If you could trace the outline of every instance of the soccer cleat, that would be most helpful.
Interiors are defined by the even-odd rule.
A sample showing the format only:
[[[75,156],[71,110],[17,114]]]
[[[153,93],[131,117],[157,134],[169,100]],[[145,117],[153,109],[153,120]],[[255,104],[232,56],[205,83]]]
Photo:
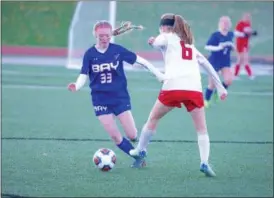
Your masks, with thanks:
[[[133,168],[142,168],[146,166],[146,162],[144,158],[143,158],[137,157],[139,158],[136,158],[134,162],[131,166]]]
[[[144,157],[145,159],[146,155],[146,151],[140,151],[137,149],[132,149],[134,150],[130,150],[130,155],[134,157],[135,159],[134,163],[130,166],[133,168],[141,168],[147,165],[146,164]]]
[[[219,101],[219,97],[217,91],[214,91],[213,96],[215,102],[217,103]]]
[[[202,163],[200,167],[200,171],[204,173],[206,175],[204,176],[210,177],[214,177],[217,175],[215,173],[209,165],[209,164]]]
[[[145,158],[146,156],[146,151],[142,150],[144,151],[140,151],[137,149],[133,149],[129,151],[129,154],[134,157],[136,157]]]
[[[204,104],[205,108],[209,108],[210,106],[210,101],[204,100]]]

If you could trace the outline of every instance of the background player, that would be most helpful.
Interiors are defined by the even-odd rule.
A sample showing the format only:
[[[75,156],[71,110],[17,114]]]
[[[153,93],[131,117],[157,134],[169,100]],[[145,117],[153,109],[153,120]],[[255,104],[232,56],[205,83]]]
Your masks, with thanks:
[[[122,27],[112,31],[112,26],[107,21],[101,21],[94,25],[94,35],[96,39],[96,44],[87,50],[84,55],[81,72],[76,82],[68,84],[68,89],[73,92],[79,90],[85,83],[89,75],[92,100],[95,113],[104,128],[118,147],[127,154],[133,147],[131,143],[125,138],[121,134],[115,122],[115,116],[118,118],[127,136],[131,140],[135,140],[137,136],[137,131],[131,111],[131,106],[130,97],[127,88],[127,82],[124,70],[123,60],[124,61],[130,64],[138,63],[145,67],[155,74],[160,80],[164,80],[164,75],[156,69],[149,62],[130,51],[119,45],[110,43],[111,35],[118,35],[134,28],[130,23],[127,23]],[[145,161],[138,157],[134,157],[135,161],[132,166],[137,168],[145,165]]]
[[[218,31],[212,33],[205,47],[205,49],[210,51],[211,53],[208,60],[212,65],[217,72],[220,72],[224,79],[223,86],[227,89],[229,85],[230,86],[233,80],[233,74],[230,67],[231,65],[231,51],[234,47],[233,40],[234,36],[233,32],[229,31],[231,27],[231,21],[229,17],[227,16],[222,16],[219,20],[218,27]],[[205,92],[205,105],[207,108],[210,104],[211,97],[213,93],[215,94],[215,99],[218,99],[217,92],[214,92],[214,80],[211,76],[209,76],[208,81],[208,86]]]
[[[257,31],[252,30],[251,25],[251,15],[248,13],[244,13],[242,18],[237,24],[235,30],[235,32],[242,33],[244,34],[244,37],[239,37],[236,39],[237,55],[237,62],[235,68],[235,74],[234,72],[235,77],[238,77],[240,70],[240,69],[243,64],[248,75],[251,80],[254,79],[254,75],[251,69],[249,61],[249,39],[251,36],[255,36],[257,35]]]
[[[210,145],[206,122],[200,72],[198,63],[200,63],[212,77],[221,99],[225,99],[227,92],[223,86],[217,74],[211,65],[207,60],[193,45],[193,36],[189,26],[185,20],[179,15],[169,14],[165,14],[161,17],[160,26],[160,34],[156,38],[152,37],[148,41],[153,47],[162,49],[165,63],[165,73],[167,80],[165,80],[161,91],[150,113],[148,120],[144,126],[136,149],[131,150],[130,155],[137,156],[144,158],[146,154],[146,149],[151,138],[156,132],[156,128],[160,119],[175,107],[181,108],[181,104],[183,103],[187,110],[191,114],[198,137],[198,142],[201,160],[200,169],[207,176],[215,176],[215,174],[208,163],[210,149]]]

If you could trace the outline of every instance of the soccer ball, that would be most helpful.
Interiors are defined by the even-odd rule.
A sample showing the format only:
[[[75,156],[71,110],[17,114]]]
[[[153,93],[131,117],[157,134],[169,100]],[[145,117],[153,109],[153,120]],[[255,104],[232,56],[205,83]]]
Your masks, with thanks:
[[[116,161],[116,156],[114,152],[110,149],[104,148],[100,148],[102,149],[97,150],[94,155],[93,157],[93,161],[97,168],[98,168],[102,171],[106,171],[105,172],[109,171],[113,168],[114,168]]]

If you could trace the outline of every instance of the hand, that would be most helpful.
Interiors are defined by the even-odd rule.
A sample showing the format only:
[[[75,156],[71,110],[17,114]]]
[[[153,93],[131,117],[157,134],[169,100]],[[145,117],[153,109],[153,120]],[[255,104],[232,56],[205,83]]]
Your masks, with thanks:
[[[151,45],[154,43],[155,39],[154,37],[150,37],[148,40],[148,44]]]
[[[218,91],[218,94],[221,100],[225,100],[228,94],[226,89],[221,89],[223,90]]]
[[[257,36],[258,34],[258,32],[256,31],[254,31],[250,34],[253,36]]]
[[[168,79],[165,74],[164,75],[161,71],[161,75],[158,75],[156,76],[159,82],[162,83],[164,83],[167,79],[168,81]]]
[[[75,83],[70,83],[68,86],[68,90],[72,92],[76,92],[77,90],[76,91],[76,87]]]

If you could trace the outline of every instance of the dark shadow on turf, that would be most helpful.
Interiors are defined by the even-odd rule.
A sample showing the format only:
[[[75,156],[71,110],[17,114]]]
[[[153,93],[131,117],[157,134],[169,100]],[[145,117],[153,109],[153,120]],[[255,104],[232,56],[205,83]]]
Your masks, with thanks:
[[[47,141],[80,141],[101,142],[111,142],[111,140],[109,139],[98,139],[80,138],[49,138],[31,137],[2,137],[2,140],[28,140]],[[214,140],[210,142],[213,143],[232,144],[273,144],[273,141],[228,141],[218,140],[214,141]],[[174,143],[197,143],[197,141],[189,140],[159,140],[155,139],[157,140],[151,140],[151,142],[155,142],[157,143],[162,142],[169,143],[167,142]]]
[[[1,196],[3,198],[33,198],[35,197],[26,196],[22,196],[14,194],[8,194],[2,193]]]

